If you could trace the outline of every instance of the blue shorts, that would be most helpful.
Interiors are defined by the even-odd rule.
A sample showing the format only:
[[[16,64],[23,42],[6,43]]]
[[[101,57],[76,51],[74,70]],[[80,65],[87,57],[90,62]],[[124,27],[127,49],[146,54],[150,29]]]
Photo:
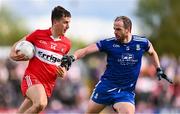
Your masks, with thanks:
[[[135,93],[132,91],[127,90],[125,89],[121,89],[117,87],[107,85],[108,84],[102,81],[98,81],[100,82],[98,83],[93,91],[92,96],[91,94],[91,99],[95,102],[99,104],[110,105],[114,105],[115,103],[122,102],[128,102],[133,104],[134,106],[135,102],[134,100],[135,98]]]

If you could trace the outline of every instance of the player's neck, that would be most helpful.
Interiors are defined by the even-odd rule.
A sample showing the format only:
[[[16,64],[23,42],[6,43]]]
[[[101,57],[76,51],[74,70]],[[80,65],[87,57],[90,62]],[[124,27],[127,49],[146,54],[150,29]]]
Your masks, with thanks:
[[[130,35],[129,33],[128,36],[121,42],[124,43],[129,43],[131,41],[132,37],[131,33]]]
[[[51,28],[51,31],[53,39],[59,39],[59,36],[54,29]]]

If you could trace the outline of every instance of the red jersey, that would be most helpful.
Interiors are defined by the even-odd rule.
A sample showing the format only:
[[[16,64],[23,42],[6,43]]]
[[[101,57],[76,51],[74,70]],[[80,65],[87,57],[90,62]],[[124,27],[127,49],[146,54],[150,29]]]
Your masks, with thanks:
[[[25,72],[24,78],[28,78],[26,76],[32,77],[38,80],[44,87],[48,96],[50,96],[54,87],[56,78],[57,78],[57,66],[58,66],[63,55],[67,54],[69,52],[71,45],[71,43],[69,39],[63,36],[58,39],[54,39],[50,30],[51,29],[47,29],[45,30],[37,30],[26,37],[26,40],[31,42],[35,47],[36,53],[35,51],[35,56],[31,59],[30,60],[27,68]],[[27,79],[26,81],[28,82]],[[31,81],[30,83],[32,83]]]

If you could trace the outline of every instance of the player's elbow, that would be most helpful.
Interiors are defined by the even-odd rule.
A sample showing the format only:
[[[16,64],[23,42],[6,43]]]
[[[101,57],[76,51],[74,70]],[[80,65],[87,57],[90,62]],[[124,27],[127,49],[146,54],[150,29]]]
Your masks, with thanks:
[[[151,55],[149,56],[156,58],[158,57],[157,53],[154,51],[148,54]]]
[[[149,50],[148,53],[150,56],[155,55],[157,53],[153,50]]]
[[[154,54],[151,52],[147,53],[151,56]]]

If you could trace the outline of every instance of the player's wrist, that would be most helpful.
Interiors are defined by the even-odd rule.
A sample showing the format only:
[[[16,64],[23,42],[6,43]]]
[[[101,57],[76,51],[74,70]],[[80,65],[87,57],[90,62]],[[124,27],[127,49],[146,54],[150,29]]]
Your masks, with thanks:
[[[75,61],[77,57],[74,55],[73,55],[68,56],[70,57],[72,62],[74,62]]]
[[[162,68],[161,67],[157,67],[156,70],[157,72],[162,71]]]

